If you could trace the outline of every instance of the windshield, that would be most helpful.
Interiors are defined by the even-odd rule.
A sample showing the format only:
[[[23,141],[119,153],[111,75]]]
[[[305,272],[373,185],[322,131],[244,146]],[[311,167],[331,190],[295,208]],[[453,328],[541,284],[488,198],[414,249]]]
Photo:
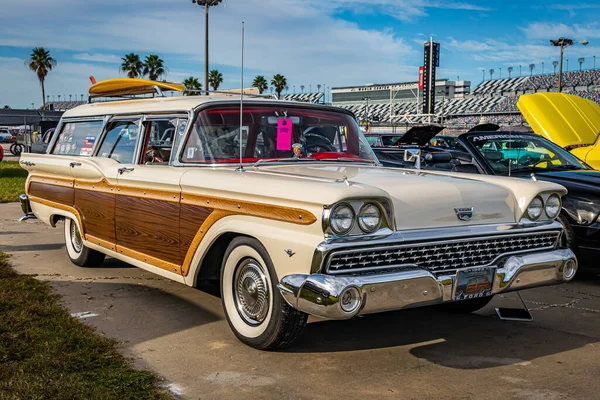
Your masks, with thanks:
[[[588,167],[567,151],[541,137],[531,135],[513,134],[482,134],[478,135],[468,135],[468,140],[484,158],[497,175],[508,175],[512,173],[558,170],[565,170],[588,169]]]
[[[243,110],[241,139],[242,161],[246,163],[254,163],[260,160],[299,160],[333,160],[375,162],[376,158],[354,119],[346,113],[313,108],[295,107],[284,104],[246,105]],[[240,156],[240,106],[233,104],[206,109],[197,113],[192,130],[185,144],[181,159],[185,163],[238,163]]]

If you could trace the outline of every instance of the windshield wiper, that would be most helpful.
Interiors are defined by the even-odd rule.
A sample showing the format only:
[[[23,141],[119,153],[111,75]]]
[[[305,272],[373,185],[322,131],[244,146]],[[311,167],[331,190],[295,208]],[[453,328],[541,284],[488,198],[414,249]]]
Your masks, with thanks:
[[[313,159],[307,158],[298,158],[288,157],[290,158],[269,159],[261,159],[256,162],[251,166],[253,167],[257,167],[265,163],[287,162],[293,162],[314,161],[318,161]]]
[[[567,164],[568,165],[561,165],[553,166],[550,168],[547,169],[549,170],[555,171],[560,170],[583,170],[587,169],[580,166]]]

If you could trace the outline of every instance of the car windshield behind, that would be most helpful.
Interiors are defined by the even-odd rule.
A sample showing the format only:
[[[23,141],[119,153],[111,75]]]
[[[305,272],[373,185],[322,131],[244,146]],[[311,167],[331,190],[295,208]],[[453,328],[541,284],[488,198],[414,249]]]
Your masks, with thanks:
[[[567,170],[588,169],[588,167],[570,153],[545,139],[534,135],[512,134],[480,134],[467,136],[469,141],[487,162],[497,175],[508,175],[513,173],[558,170]]]
[[[244,105],[241,130],[241,147],[243,162],[254,163],[260,160],[266,161],[289,160],[334,160],[374,162],[376,158],[353,117],[346,113],[314,108],[291,106],[284,104],[272,104]],[[205,109],[197,113],[191,133],[184,147],[180,160],[185,163],[232,163],[239,162],[240,154],[240,105],[231,104]]]

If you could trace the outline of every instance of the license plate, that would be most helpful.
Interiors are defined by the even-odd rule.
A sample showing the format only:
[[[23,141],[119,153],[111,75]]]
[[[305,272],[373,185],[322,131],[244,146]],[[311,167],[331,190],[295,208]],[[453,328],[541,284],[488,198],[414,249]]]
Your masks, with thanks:
[[[456,284],[454,299],[455,301],[473,299],[492,295],[492,286],[495,273],[495,268],[480,267],[478,268],[473,268],[457,271]]]

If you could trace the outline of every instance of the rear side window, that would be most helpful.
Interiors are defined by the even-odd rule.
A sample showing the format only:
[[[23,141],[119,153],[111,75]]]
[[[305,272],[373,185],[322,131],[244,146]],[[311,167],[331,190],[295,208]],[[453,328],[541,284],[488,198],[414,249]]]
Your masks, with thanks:
[[[51,154],[79,156],[91,156],[99,136],[103,121],[100,120],[96,121],[67,122],[63,125],[60,133]]]
[[[138,128],[138,121],[116,121],[108,124],[105,137],[103,142],[97,153],[97,157],[104,157],[113,159],[121,163],[129,164],[133,163],[134,156],[139,135]]]

